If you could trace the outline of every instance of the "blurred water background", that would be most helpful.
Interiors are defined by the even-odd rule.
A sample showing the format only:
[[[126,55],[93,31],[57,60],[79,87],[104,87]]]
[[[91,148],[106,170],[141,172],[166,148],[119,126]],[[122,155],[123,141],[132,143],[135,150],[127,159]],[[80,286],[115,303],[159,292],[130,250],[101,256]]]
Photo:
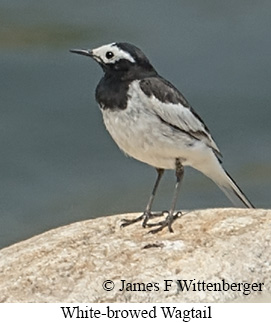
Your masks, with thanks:
[[[70,54],[69,48],[92,48],[115,41],[128,41],[143,49],[159,72],[178,87],[207,124],[223,154],[225,167],[256,206],[266,208],[270,207],[271,157],[270,140],[271,102],[271,39],[271,2],[267,0],[252,1],[248,0],[222,1],[209,0],[171,1],[151,0],[125,1],[85,0],[9,1],[0,0],[0,149],[0,248],[58,226],[81,220],[118,213],[136,212],[144,209],[155,179],[156,173],[151,167],[126,157],[121,153],[105,130],[100,113],[94,98],[95,88],[102,75],[100,67],[90,59]],[[189,209],[231,206],[230,202],[211,181],[195,171],[187,169],[178,204],[178,208]],[[174,172],[168,172],[161,184],[154,208],[158,210],[169,208],[175,181]]]

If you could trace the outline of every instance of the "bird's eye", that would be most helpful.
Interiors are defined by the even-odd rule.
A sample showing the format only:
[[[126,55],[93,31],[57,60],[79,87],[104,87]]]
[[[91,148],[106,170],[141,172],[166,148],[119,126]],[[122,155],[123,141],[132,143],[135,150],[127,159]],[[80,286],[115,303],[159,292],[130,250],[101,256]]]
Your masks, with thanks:
[[[113,52],[109,51],[108,52],[107,51],[105,55],[107,59],[110,59],[114,57],[114,56]]]

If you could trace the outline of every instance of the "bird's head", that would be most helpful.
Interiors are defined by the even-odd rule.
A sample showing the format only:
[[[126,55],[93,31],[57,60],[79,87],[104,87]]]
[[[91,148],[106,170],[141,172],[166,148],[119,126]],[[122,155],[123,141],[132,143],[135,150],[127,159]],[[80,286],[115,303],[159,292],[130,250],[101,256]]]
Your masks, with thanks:
[[[117,43],[113,43],[99,47],[95,49],[90,50],[86,50],[76,49],[70,50],[71,52],[91,57],[100,64],[105,73],[120,75],[128,77],[137,77],[144,74],[152,74],[156,73],[154,69],[145,55],[140,49],[133,45],[128,43],[121,42]]]

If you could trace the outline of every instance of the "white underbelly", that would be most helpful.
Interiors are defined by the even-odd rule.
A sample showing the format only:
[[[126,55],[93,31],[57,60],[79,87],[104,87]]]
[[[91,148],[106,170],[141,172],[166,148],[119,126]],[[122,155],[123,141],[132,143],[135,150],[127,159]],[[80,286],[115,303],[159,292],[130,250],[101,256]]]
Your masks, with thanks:
[[[191,150],[189,146],[191,139],[186,135],[181,133],[177,134],[174,130],[170,130],[168,125],[162,124],[159,118],[144,111],[131,112],[129,108],[124,110],[117,110],[113,111],[108,109],[102,111],[105,125],[115,142],[124,153],[138,160],[158,168],[169,169],[175,169],[175,162],[177,157],[182,161],[183,165],[187,165],[186,161],[189,157]]]

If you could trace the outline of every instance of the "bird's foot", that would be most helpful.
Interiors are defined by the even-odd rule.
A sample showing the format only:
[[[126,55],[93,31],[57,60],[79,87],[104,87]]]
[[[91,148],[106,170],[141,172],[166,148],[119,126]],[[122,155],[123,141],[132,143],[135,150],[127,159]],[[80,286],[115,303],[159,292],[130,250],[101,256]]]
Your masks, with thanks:
[[[172,213],[168,214],[168,215],[164,221],[162,221],[155,223],[148,223],[147,225],[148,227],[152,227],[157,226],[157,228],[155,229],[150,230],[149,233],[155,234],[160,231],[164,229],[166,227],[168,227],[169,232],[173,232],[172,225],[175,220],[182,216],[182,213],[180,212],[178,212],[174,214]]]
[[[145,229],[146,226],[149,226],[148,221],[148,220],[153,218],[162,216],[166,213],[168,213],[167,211],[159,212],[154,212],[146,211],[141,215],[133,219],[122,219],[122,222],[121,227],[125,227],[127,226],[143,220],[142,225]]]

